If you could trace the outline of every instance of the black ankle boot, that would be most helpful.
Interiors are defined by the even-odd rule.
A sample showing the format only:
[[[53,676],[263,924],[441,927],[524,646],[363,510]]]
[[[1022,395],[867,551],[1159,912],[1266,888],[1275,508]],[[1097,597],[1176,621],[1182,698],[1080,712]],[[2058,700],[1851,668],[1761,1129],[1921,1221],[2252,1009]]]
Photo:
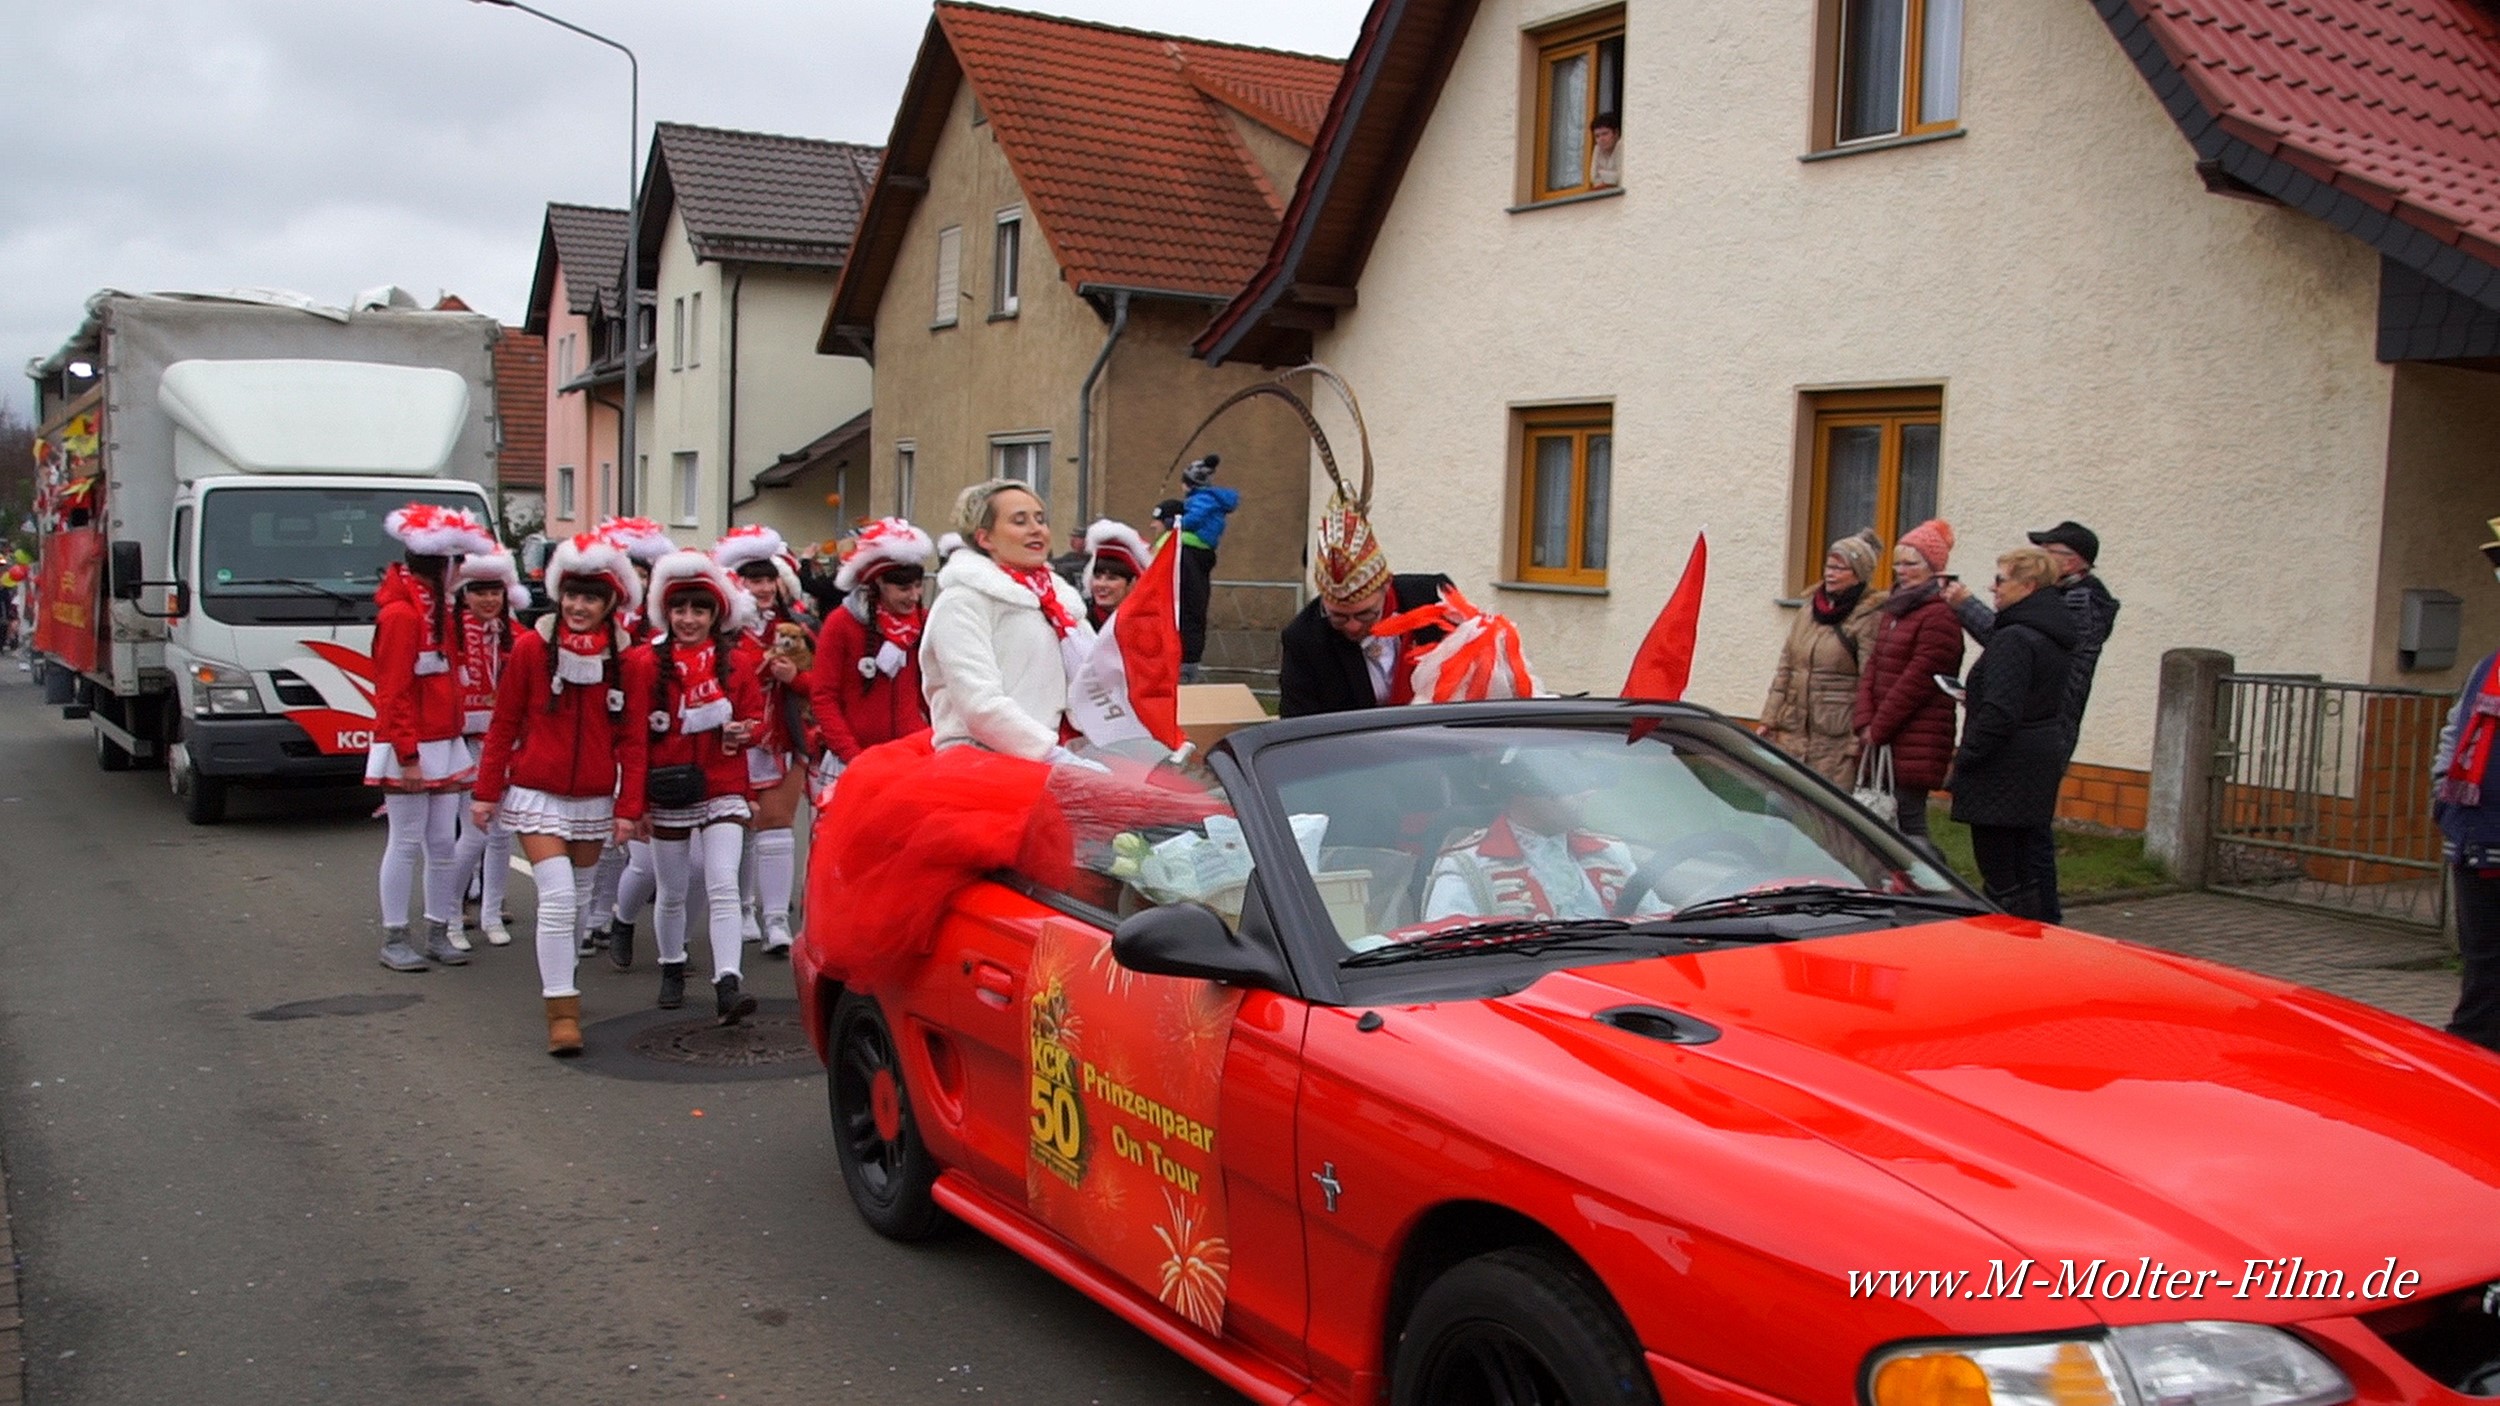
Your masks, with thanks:
[[[742,991],[739,975],[732,973],[723,975],[715,980],[716,1010],[719,1024],[726,1026],[738,1024],[757,1009],[758,1001],[753,995]]]
[[[675,962],[662,962],[659,967],[661,978],[657,1006],[663,1009],[675,1009],[682,1006],[684,998],[686,964],[683,960]]]
[[[634,925],[620,918],[614,920],[609,930],[609,955],[614,966],[620,970],[630,969],[634,960]]]

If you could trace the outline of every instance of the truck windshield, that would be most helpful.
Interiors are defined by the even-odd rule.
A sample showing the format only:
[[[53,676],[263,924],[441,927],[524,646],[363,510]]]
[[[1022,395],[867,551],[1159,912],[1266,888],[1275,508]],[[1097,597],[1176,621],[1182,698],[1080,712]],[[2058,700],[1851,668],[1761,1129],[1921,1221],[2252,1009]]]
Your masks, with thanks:
[[[402,557],[402,547],[383,530],[386,514],[413,501],[485,511],[480,494],[467,488],[324,488],[294,486],[215,489],[204,496],[200,525],[198,589],[201,606],[211,618],[226,624],[371,624],[376,617],[374,596],[383,568]]]

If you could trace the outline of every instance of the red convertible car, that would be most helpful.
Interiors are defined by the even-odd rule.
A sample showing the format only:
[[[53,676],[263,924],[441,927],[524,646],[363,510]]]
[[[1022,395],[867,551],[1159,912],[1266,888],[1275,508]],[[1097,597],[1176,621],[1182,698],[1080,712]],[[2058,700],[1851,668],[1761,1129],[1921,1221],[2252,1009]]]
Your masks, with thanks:
[[[1193,770],[1153,776],[1177,819],[1069,813],[1049,832],[1066,851],[956,893],[927,952],[858,990],[836,981],[817,932],[799,950],[799,994],[827,1065],[835,1146],[850,1198],[875,1230],[907,1241],[964,1221],[1050,1270],[1256,1402],[1915,1406],[2319,1406],[2339,1402],[2457,1403],[2500,1396],[2500,1058],[2394,1016],[2298,986],[1997,913],[1823,781],[1721,717],[1689,706],[1544,699],[1294,720],[1236,732]]]

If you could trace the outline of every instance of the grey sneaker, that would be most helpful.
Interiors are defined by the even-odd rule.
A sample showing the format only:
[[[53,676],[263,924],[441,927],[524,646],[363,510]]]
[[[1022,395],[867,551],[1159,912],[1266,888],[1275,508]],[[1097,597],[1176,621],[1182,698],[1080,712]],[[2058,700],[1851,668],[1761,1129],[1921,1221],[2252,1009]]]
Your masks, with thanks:
[[[408,928],[404,926],[386,927],[385,940],[379,952],[379,960],[385,967],[402,972],[421,972],[429,969],[425,956],[412,945]]]
[[[786,958],[794,942],[790,920],[786,915],[766,915],[762,922],[763,934],[762,949],[765,957]]]
[[[452,941],[447,922],[428,919],[425,956],[445,966],[463,966],[469,961],[466,952]]]

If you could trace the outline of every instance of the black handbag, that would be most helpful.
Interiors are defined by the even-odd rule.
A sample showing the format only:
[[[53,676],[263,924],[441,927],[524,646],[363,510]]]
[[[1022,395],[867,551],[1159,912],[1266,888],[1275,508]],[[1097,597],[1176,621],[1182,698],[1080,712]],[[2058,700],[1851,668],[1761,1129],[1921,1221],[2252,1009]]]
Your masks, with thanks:
[[[646,796],[648,804],[656,808],[683,809],[698,805],[707,799],[707,786],[703,768],[697,764],[654,767],[648,773]]]

